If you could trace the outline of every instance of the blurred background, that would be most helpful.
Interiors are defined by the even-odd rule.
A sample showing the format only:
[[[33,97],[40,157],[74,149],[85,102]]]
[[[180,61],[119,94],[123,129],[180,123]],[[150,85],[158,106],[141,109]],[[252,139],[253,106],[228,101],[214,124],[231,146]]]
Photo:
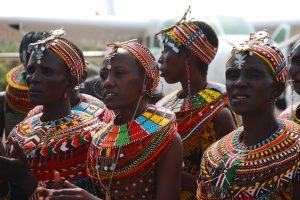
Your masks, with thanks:
[[[207,22],[214,28],[218,35],[220,42],[217,55],[209,68],[208,79],[214,81],[225,83],[225,62],[233,46],[248,37],[250,32],[263,29],[268,30],[279,47],[287,57],[291,46],[299,37],[300,29],[300,17],[297,17],[299,2],[290,0],[273,3],[269,1],[253,0],[249,1],[231,0],[224,1],[216,0],[203,1],[199,0],[153,0],[149,1],[137,0],[88,0],[80,1],[58,0],[45,1],[39,0],[2,0],[0,8],[0,91],[5,90],[5,76],[7,71],[13,67],[20,64],[18,53],[19,43],[23,35],[30,31],[38,31],[51,30],[63,27],[67,33],[66,37],[75,43],[82,49],[89,64],[89,77],[97,74],[103,57],[106,43],[114,41],[121,41],[136,38],[145,45],[149,47],[158,59],[162,47],[153,35],[161,29],[171,25],[180,19],[190,4],[191,12],[186,19],[194,19]],[[177,88],[177,84],[164,86],[164,95]],[[285,95],[290,95],[289,91]]]

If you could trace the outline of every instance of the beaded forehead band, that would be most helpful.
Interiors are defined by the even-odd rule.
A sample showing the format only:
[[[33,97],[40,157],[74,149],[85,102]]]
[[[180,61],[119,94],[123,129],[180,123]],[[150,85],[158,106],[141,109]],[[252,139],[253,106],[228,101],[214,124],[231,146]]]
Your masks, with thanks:
[[[35,56],[37,60],[37,63],[40,64],[43,56],[43,52],[47,49],[50,48],[66,62],[68,67],[70,70],[72,76],[77,78],[77,82],[81,82],[81,78],[85,70],[86,65],[84,59],[81,58],[80,54],[76,49],[74,45],[73,45],[67,40],[61,37],[66,33],[63,29],[59,29],[50,32],[50,36],[43,40],[39,40],[39,41],[35,43],[31,43],[29,46],[30,51],[34,51],[35,52]]]
[[[234,63],[234,67],[240,69],[244,66],[246,56],[255,54],[266,62],[271,69],[273,78],[277,81],[281,82],[285,82],[287,78],[287,67],[285,59],[282,53],[278,48],[274,46],[270,36],[267,31],[258,31],[250,34],[250,38],[241,44],[234,47],[232,53],[228,59],[226,63],[228,63],[231,58],[235,57]]]
[[[189,7],[182,18],[174,25],[166,29],[161,30],[160,32],[156,33],[156,35],[161,35],[163,43],[167,45],[173,49],[178,54],[182,45],[184,45],[188,49],[192,51],[196,56],[206,64],[210,64],[217,52],[217,48],[210,44],[207,38],[201,29],[194,22],[190,21],[186,21],[186,15],[191,12]]]
[[[159,75],[158,64],[155,59],[153,55],[150,51],[150,50],[145,47],[134,40],[128,40],[130,41],[120,42],[115,42],[107,45],[108,47],[112,47],[112,49],[109,54],[104,58],[109,61],[108,68],[110,65],[110,59],[114,57],[116,55],[117,51],[118,48],[122,48],[128,51],[129,52],[140,62],[144,69],[146,73],[147,77],[151,78],[152,80],[151,91],[152,95],[155,89],[158,85],[159,79]]]

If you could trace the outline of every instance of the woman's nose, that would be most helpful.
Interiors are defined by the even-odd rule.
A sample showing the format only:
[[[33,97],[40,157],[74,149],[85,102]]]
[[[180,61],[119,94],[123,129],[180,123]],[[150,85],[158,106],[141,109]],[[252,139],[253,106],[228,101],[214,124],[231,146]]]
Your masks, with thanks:
[[[158,60],[158,63],[161,64],[163,63],[163,53],[161,53],[161,55]]]
[[[109,73],[104,81],[102,81],[102,87],[105,88],[111,88],[115,85],[115,81],[112,75],[110,74]]]

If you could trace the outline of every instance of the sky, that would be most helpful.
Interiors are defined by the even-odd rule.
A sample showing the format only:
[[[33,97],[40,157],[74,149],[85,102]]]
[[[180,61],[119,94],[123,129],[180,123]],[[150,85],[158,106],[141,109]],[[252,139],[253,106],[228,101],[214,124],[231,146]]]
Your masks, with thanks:
[[[293,19],[300,20],[300,15],[297,15],[300,2],[295,0],[276,1],[266,0],[251,0],[247,1],[239,0],[209,0],[205,1],[201,0],[125,0],[85,0],[81,1],[77,0],[25,0],[1,0],[0,16],[24,16],[43,17],[82,18],[88,18],[98,15],[102,16],[112,11],[108,9],[106,5],[113,4],[113,11],[115,15],[123,18],[138,19],[149,19],[154,18],[159,19],[180,18],[190,4],[192,8],[191,16],[210,15],[228,15],[241,16],[250,21],[270,20]]]

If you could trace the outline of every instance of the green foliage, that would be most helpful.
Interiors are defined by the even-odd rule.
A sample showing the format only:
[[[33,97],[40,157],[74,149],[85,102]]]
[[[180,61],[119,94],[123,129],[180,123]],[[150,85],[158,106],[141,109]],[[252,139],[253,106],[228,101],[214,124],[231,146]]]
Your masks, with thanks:
[[[0,60],[0,91],[1,91],[5,90],[6,84],[6,75],[9,70],[15,66],[19,65],[20,63],[16,61],[6,60]],[[18,52],[19,45],[17,42],[5,41],[1,41],[0,39],[0,52]]]

